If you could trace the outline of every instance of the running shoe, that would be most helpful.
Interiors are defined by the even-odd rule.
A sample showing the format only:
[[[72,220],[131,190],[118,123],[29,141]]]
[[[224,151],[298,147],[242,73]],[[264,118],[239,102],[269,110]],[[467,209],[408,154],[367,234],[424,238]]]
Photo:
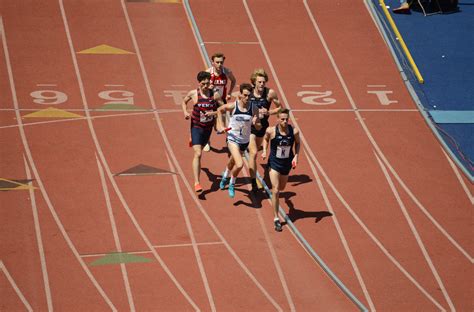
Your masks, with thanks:
[[[275,231],[280,232],[282,232],[282,225],[280,221],[281,220],[274,220]]]
[[[221,190],[224,190],[226,185],[228,184],[229,180],[229,179],[227,176],[225,179],[223,176],[220,182],[219,186]]]
[[[208,152],[210,151],[211,147],[210,146],[210,142],[209,142],[204,146],[203,151]]]
[[[229,194],[230,197],[233,198],[234,198],[235,194],[235,186],[232,182],[232,184],[229,184],[228,190]]]
[[[199,184],[195,184],[194,189],[195,187],[195,192],[197,193],[201,193],[203,190],[200,184],[198,183]]]

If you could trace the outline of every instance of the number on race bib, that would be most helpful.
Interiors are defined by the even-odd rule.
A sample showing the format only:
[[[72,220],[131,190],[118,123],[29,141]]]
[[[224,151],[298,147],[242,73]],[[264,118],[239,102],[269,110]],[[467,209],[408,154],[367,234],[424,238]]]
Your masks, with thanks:
[[[214,117],[212,116],[206,116],[204,111],[203,113],[201,110],[200,115],[200,122],[205,123],[211,122],[212,121]],[[211,111],[205,111],[208,112],[213,112]]]
[[[284,159],[289,158],[291,149],[291,146],[277,146],[276,155],[277,158]]]

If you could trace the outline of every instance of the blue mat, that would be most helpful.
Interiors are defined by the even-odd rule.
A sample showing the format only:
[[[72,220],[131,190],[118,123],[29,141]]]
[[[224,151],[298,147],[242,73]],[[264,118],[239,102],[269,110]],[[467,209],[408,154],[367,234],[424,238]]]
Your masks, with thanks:
[[[419,10],[411,10],[411,14],[393,14],[392,9],[400,5],[399,0],[385,0],[391,14],[425,82],[421,85],[414,75],[379,5],[379,0],[371,0],[398,58],[419,99],[424,108],[429,114],[433,123],[433,128],[455,156],[458,164],[464,167],[464,172],[474,181],[474,128],[473,124],[474,112],[474,0],[460,0],[457,11],[449,13],[426,16]]]

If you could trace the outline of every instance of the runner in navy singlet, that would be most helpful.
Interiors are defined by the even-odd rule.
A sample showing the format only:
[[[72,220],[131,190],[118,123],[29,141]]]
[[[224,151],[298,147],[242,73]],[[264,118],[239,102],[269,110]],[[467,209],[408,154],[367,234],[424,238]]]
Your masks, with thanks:
[[[198,193],[202,192],[202,188],[200,184],[200,174],[202,149],[208,142],[215,124],[215,117],[217,114],[217,109],[219,106],[224,104],[219,94],[210,89],[210,82],[211,74],[204,71],[198,72],[197,79],[199,83],[198,88],[190,91],[184,98],[182,103],[182,107],[185,119],[191,119],[191,138],[194,155],[192,163],[193,171],[195,182],[195,191]],[[192,115],[187,110],[187,103],[191,101],[192,101],[193,105]]]
[[[280,191],[284,190],[287,182],[289,173],[292,168],[296,168],[300,146],[299,131],[288,124],[289,113],[289,109],[282,109],[278,115],[278,123],[276,126],[267,128],[263,141],[263,147],[262,158],[265,159],[267,155],[267,149],[269,141],[270,143],[270,153],[268,159],[268,164],[269,174],[272,186],[272,197],[271,199],[274,212],[274,223],[276,231],[282,231],[282,226],[278,215],[279,199]]]
[[[270,115],[277,114],[280,109],[281,105],[276,92],[272,89],[266,87],[266,83],[268,82],[268,74],[262,69],[256,69],[251,76],[251,82],[254,86],[254,91],[250,99],[251,104],[255,107],[258,107],[260,120],[262,125],[261,129],[252,128],[249,146],[249,168],[252,186],[252,191],[256,192],[258,189],[256,182],[256,170],[257,164],[256,160],[258,151],[261,146],[265,132],[269,125],[268,119]],[[269,109],[274,102],[275,108],[273,109]]]

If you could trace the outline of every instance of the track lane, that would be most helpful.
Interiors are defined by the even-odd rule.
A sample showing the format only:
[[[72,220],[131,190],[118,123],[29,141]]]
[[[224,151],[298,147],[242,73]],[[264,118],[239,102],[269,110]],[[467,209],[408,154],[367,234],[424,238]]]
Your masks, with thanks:
[[[268,48],[270,52],[270,55],[274,56],[272,55],[278,56],[279,54],[277,52],[273,53],[271,51],[271,45],[270,48]],[[287,46],[291,46],[289,45],[284,45]],[[265,4],[261,4],[262,6]],[[281,36],[284,37],[285,39],[285,36]],[[284,85],[286,85],[285,82]],[[292,100],[291,102],[293,102]],[[264,36],[265,38],[265,35]]]

